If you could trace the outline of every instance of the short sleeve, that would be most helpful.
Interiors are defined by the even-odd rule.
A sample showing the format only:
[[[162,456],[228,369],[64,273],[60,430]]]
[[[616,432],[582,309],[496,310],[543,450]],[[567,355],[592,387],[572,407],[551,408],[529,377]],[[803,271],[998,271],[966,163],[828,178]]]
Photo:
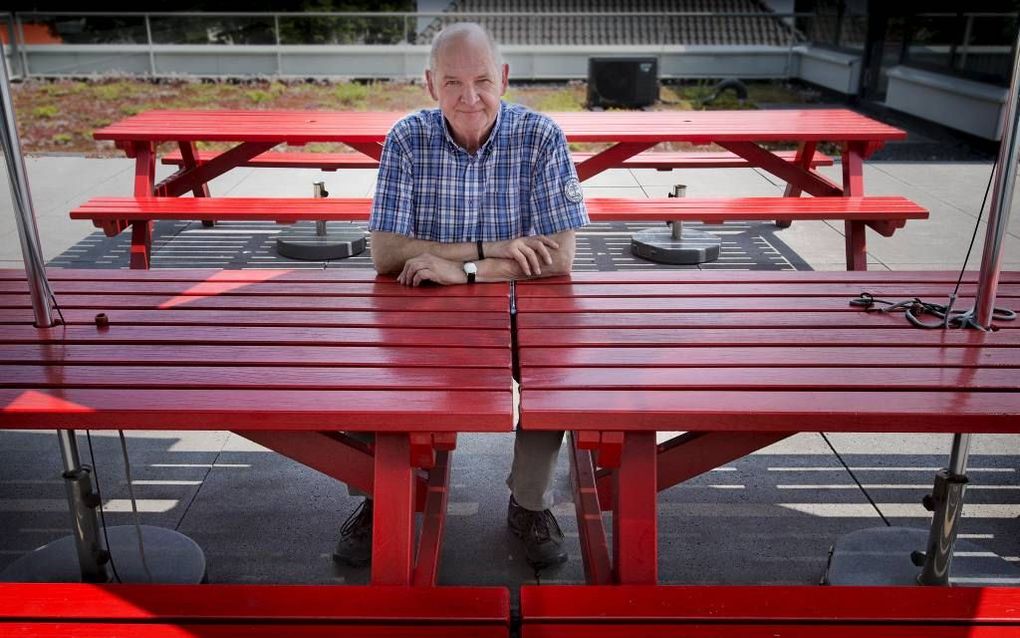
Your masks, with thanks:
[[[406,127],[398,123],[388,135],[383,148],[369,223],[369,231],[381,231],[414,237],[415,232],[413,215],[414,185],[415,181],[411,156],[406,143]]]
[[[536,160],[530,204],[534,229],[539,234],[547,235],[581,227],[589,222],[582,191],[564,134],[558,126],[549,120],[550,130]]]

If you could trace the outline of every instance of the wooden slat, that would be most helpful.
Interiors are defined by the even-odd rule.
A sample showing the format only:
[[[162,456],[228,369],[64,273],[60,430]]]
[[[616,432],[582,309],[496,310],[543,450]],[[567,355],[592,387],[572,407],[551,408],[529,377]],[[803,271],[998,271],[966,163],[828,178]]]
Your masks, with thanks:
[[[521,587],[521,612],[524,625],[535,623],[589,622],[595,624],[629,621],[642,624],[663,621],[681,624],[705,622],[721,628],[728,624],[811,624],[818,636],[827,635],[825,625],[859,623],[859,635],[886,635],[887,628],[914,623],[916,635],[927,635],[928,629],[940,624],[956,625],[961,629],[959,636],[970,635],[971,626],[1002,623],[1017,627],[1020,623],[1020,587],[950,587],[884,586],[862,587],[834,586],[636,586],[620,585],[597,587],[543,585]],[[684,633],[681,627],[673,626],[677,636]]]
[[[508,290],[502,285],[451,286],[440,288],[434,286],[420,287],[408,287],[391,280],[361,283],[349,282],[326,283],[322,282],[276,282],[272,281],[243,283],[239,282],[195,282],[125,281],[96,283],[89,281],[55,281],[50,283],[55,294],[91,294],[114,295],[157,294],[188,296],[275,296],[326,297],[356,296],[363,297],[395,297],[408,298],[423,297],[433,299],[454,299],[464,297],[487,297],[508,298]],[[22,282],[0,281],[0,294],[26,292],[26,287]]]
[[[905,323],[901,328],[870,329],[842,328],[807,330],[794,328],[769,330],[734,328],[721,330],[709,329],[646,328],[640,329],[625,328],[619,329],[608,328],[580,330],[570,329],[523,329],[518,331],[518,342],[521,347],[550,347],[599,346],[622,348],[634,346],[739,347],[782,346],[791,348],[828,346],[889,348],[902,346],[963,347],[1020,347],[1020,331],[985,332],[974,330],[920,330]]]
[[[357,391],[231,390],[227,391],[147,389],[143,394],[107,389],[0,389],[0,428],[29,429],[60,427],[77,429],[270,430],[340,430],[406,432],[427,431],[512,431],[512,396],[509,386],[506,391],[408,390]]]
[[[661,283],[709,284],[718,283],[791,283],[834,282],[845,283],[870,282],[884,285],[906,283],[916,284],[955,283],[960,273],[948,271],[798,271],[795,275],[788,271],[683,270],[647,269],[643,270],[575,272],[567,276],[521,281],[517,283],[517,295],[527,297],[536,286],[548,285],[623,282],[630,284]],[[331,283],[347,281],[357,282],[393,280],[392,277],[379,276],[373,270],[348,268],[306,269],[157,269],[151,270],[52,268],[46,269],[49,280],[124,281],[298,281]],[[0,269],[0,280],[25,280],[24,269]],[[1000,283],[1020,284],[1020,271],[1002,271],[999,278]],[[964,283],[977,283],[979,272],[971,270],[963,272]],[[485,284],[490,287],[502,286],[506,284]]]
[[[193,345],[156,346],[147,344],[131,345],[80,345],[48,344],[0,345],[0,362],[7,364],[38,363],[43,362],[72,365],[144,364],[157,365],[339,366],[380,367],[473,368],[510,367],[512,354],[509,349],[451,348],[436,349],[411,347],[375,346],[324,347],[316,345],[276,346],[231,345],[225,346]]]
[[[215,326],[164,326],[157,330],[148,326],[116,325],[103,329],[92,326],[72,325],[41,329],[30,326],[17,325],[6,327],[0,334],[0,343],[11,344],[130,344],[205,344],[222,346],[248,344],[283,345],[317,344],[323,347],[350,346],[432,347],[437,348],[510,348],[510,337],[508,331],[492,330],[453,331],[424,328],[323,328],[299,326],[281,327],[247,326],[242,331],[231,325]]]
[[[520,313],[653,313],[682,312],[695,313],[738,312],[742,313],[755,312],[843,311],[854,308],[849,305],[849,297],[812,298],[808,297],[782,297],[778,296],[754,298],[734,297],[714,297],[707,295],[695,297],[605,297],[543,298],[530,297],[517,299],[516,306]],[[862,308],[857,308],[857,323],[869,323],[881,313],[867,312]],[[962,297],[957,300],[957,308],[962,309],[972,308],[974,304],[973,298]],[[0,296],[0,304],[4,303]]]
[[[321,297],[253,295],[237,296],[213,295],[183,295],[175,297],[154,295],[92,295],[64,294],[57,300],[60,308],[90,308],[109,314],[111,321],[117,320],[115,314],[110,312],[118,309],[151,310],[163,309],[186,310],[194,308],[209,310],[340,311],[483,312],[507,312],[510,300],[499,297],[460,298],[464,300],[453,304],[448,298],[426,296],[394,297]],[[0,294],[0,308],[31,308],[31,303],[28,295]]]
[[[903,391],[741,391],[612,390],[586,391],[564,390],[534,390],[524,388],[521,392],[522,427],[526,429],[621,430],[795,431],[1013,433],[1020,432],[1020,392],[981,392],[979,396],[965,392]]]
[[[261,621],[267,624],[288,620],[296,624],[332,621],[355,624],[388,619],[402,623],[425,624],[440,622],[506,625],[509,621],[509,592],[503,587],[463,587],[417,588],[386,586],[344,586],[341,590],[333,586],[293,585],[231,585],[215,584],[192,587],[173,585],[110,585],[18,583],[0,585],[0,622],[18,619],[41,621],[99,621],[152,622],[161,620],[189,623],[204,621]]]
[[[578,313],[527,313],[518,316],[517,325],[519,330],[539,329],[648,328],[687,328],[691,329],[760,328],[764,329],[783,328],[813,329],[843,328],[851,325],[858,330],[896,328],[903,328],[909,325],[902,313],[871,313],[865,323],[855,316],[862,310],[847,305],[833,305],[829,311],[761,312],[685,312],[671,313],[667,312],[649,313],[631,312],[599,313],[592,312]],[[1020,321],[998,323],[1001,329],[1020,329]],[[378,313],[385,317],[389,313]]]
[[[643,112],[639,114],[620,112],[549,113],[571,141],[657,142],[674,141],[705,143],[716,141],[860,141],[877,142],[906,138],[905,132],[845,109],[809,109],[805,110]],[[94,138],[121,141],[196,140],[214,141],[287,142],[294,144],[325,142],[382,143],[393,124],[406,114],[398,112],[280,111],[241,111],[153,110],[141,113],[95,131]]]
[[[979,348],[901,347],[890,348],[830,347],[801,347],[765,346],[751,348],[716,346],[711,348],[691,347],[659,348],[655,347],[606,348],[594,347],[550,348],[520,348],[520,361],[523,366],[556,367],[617,367],[640,368],[677,367],[755,367],[794,366],[813,367],[846,366],[863,368],[886,367],[938,367],[961,368],[997,367],[1020,368],[1019,352],[1014,348]]]
[[[0,388],[103,388],[129,390],[153,388],[180,389],[239,389],[360,390],[433,389],[471,390],[505,390],[508,386],[508,370],[504,367],[487,369],[445,368],[318,367],[280,366],[254,368],[234,365],[181,367],[134,365],[99,366],[81,365],[0,365]]]
[[[314,168],[329,171],[344,169],[378,169],[378,161],[361,153],[343,152],[335,153],[313,152],[271,151],[257,156],[240,165],[249,167]],[[711,152],[693,151],[683,152],[651,151],[638,154],[629,158],[622,163],[621,167],[630,168],[668,170],[677,169],[745,167],[749,165],[747,160],[731,152]],[[180,150],[168,152],[160,161],[168,165],[184,165]],[[832,158],[821,153],[815,153],[811,160],[811,167],[830,166],[834,163]],[[570,155],[576,165],[591,158],[594,154],[590,152],[575,152]],[[218,151],[198,151],[197,156],[199,163],[206,162],[219,155]],[[776,155],[788,162],[795,161],[797,151],[775,151]]]
[[[137,310],[118,310],[111,325],[181,326],[186,325],[275,326],[409,328],[414,327],[447,330],[509,330],[510,321],[508,313],[488,312],[398,312],[348,311],[332,312],[310,311],[250,311],[240,312],[224,310],[180,310],[171,309],[155,311]],[[30,309],[0,309],[0,323],[15,323],[30,324],[35,320]],[[64,308],[62,314],[67,323],[94,325],[96,311]]]
[[[717,223],[733,220],[754,220],[771,221],[777,218],[796,220],[838,219],[864,221],[926,219],[929,212],[905,197],[833,197],[799,198],[771,197],[725,198],[590,198],[584,200],[591,221],[669,221],[677,219]],[[188,198],[166,197],[143,198],[123,197],[93,198],[70,212],[71,219],[88,219],[98,223],[125,220],[152,220],[203,219],[293,222],[307,220],[367,221],[371,208],[371,198],[258,198],[246,197]]]
[[[733,283],[717,283],[710,286],[698,284],[676,283],[643,284],[634,283],[625,287],[609,283],[591,283],[536,286],[528,290],[527,298],[562,297],[705,297],[736,296],[746,298],[771,297],[840,297],[848,300],[866,292],[876,297],[892,301],[909,300],[916,296],[936,303],[945,304],[954,287],[941,284],[884,284],[834,283],[830,284],[808,283],[801,284]],[[1001,283],[997,289],[997,297],[1006,299],[1020,297],[1020,284]],[[957,293],[962,297],[972,297],[976,295],[977,284],[964,284]]]
[[[859,368],[819,367],[782,367],[776,366],[764,371],[760,368],[710,368],[700,367],[678,368],[660,368],[637,370],[626,368],[525,368],[522,372],[522,385],[528,389],[623,390],[659,389],[692,390],[733,390],[766,389],[789,390],[831,389],[880,390],[891,387],[900,390],[944,390],[971,389],[1009,391],[1020,386],[1020,368],[981,369],[955,368],[872,368],[864,375]]]

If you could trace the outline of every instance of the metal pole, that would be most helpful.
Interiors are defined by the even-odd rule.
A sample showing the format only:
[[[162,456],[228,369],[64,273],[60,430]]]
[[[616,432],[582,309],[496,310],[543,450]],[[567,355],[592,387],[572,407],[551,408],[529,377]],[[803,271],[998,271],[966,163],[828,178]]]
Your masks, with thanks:
[[[19,14],[15,14],[15,24],[18,33],[17,37],[19,41],[19,47],[21,55],[21,75],[23,79],[29,79],[29,72],[27,50],[23,24]]]
[[[150,74],[154,79],[156,75],[156,68],[154,51],[150,17],[147,13],[144,17],[144,21],[146,29],[150,66]]]
[[[1001,264],[1002,251],[1008,225],[1017,171],[1017,149],[1020,132],[1018,125],[1018,84],[1020,80],[1020,33],[1014,48],[1014,61],[1012,78],[1004,116],[1002,137],[997,161],[988,222],[983,252],[974,311],[975,315],[970,317],[971,324],[985,331],[991,327]]]
[[[51,289],[45,275],[45,269],[23,156],[17,130],[10,85],[5,63],[0,65],[3,81],[0,91],[2,95],[3,119],[0,134],[9,177],[12,199],[35,319],[35,325],[40,328],[55,326],[58,322],[55,316]]]
[[[282,76],[282,63],[281,38],[279,16],[278,14],[273,14],[274,24],[274,29],[276,49],[276,61],[277,77]]]

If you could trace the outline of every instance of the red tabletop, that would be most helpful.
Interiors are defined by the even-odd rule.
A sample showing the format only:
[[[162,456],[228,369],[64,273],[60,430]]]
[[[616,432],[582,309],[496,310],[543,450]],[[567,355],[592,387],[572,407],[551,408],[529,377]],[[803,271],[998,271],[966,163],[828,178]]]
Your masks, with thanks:
[[[512,427],[510,375],[509,288],[506,284],[411,290],[368,271],[161,271],[141,278],[123,271],[51,271],[51,281],[67,324],[49,329],[34,329],[29,298],[21,271],[0,272],[0,383],[0,428],[122,428],[423,431],[509,431]],[[95,317],[102,312],[110,320],[107,328],[96,327]]]
[[[896,301],[917,297],[943,304],[957,279],[955,273],[780,273],[726,273],[727,279],[696,272],[576,273],[569,279],[523,282],[516,286],[523,428],[540,429],[812,431],[945,432],[1016,432],[1020,427],[1020,334],[1018,322],[1003,322],[997,332],[913,329],[902,316],[866,312],[847,303],[863,291]],[[1020,310],[1020,273],[1003,274],[997,305]],[[958,308],[973,306],[974,283],[963,285]]]
[[[853,141],[880,142],[905,139],[905,132],[846,109],[793,109],[779,110],[608,112],[571,112],[549,113],[562,128],[570,142],[678,142],[707,143],[723,141],[754,141],[838,142]],[[96,131],[94,137],[101,140],[126,141],[223,141],[284,142],[297,145],[314,142],[382,143],[394,123],[406,114],[401,112],[303,111],[153,110],[135,115]]]

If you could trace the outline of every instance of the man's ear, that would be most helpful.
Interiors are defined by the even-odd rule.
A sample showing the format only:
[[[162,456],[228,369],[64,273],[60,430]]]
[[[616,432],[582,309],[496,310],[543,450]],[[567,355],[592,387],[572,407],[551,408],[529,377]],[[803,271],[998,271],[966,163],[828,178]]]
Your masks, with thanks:
[[[426,85],[429,93],[433,100],[437,101],[439,100],[435,85],[434,84],[434,79],[432,73],[430,69],[426,69],[425,74]]]
[[[509,68],[508,64],[504,63],[502,66],[501,75],[501,85],[500,96],[503,96],[506,92],[508,88]]]

